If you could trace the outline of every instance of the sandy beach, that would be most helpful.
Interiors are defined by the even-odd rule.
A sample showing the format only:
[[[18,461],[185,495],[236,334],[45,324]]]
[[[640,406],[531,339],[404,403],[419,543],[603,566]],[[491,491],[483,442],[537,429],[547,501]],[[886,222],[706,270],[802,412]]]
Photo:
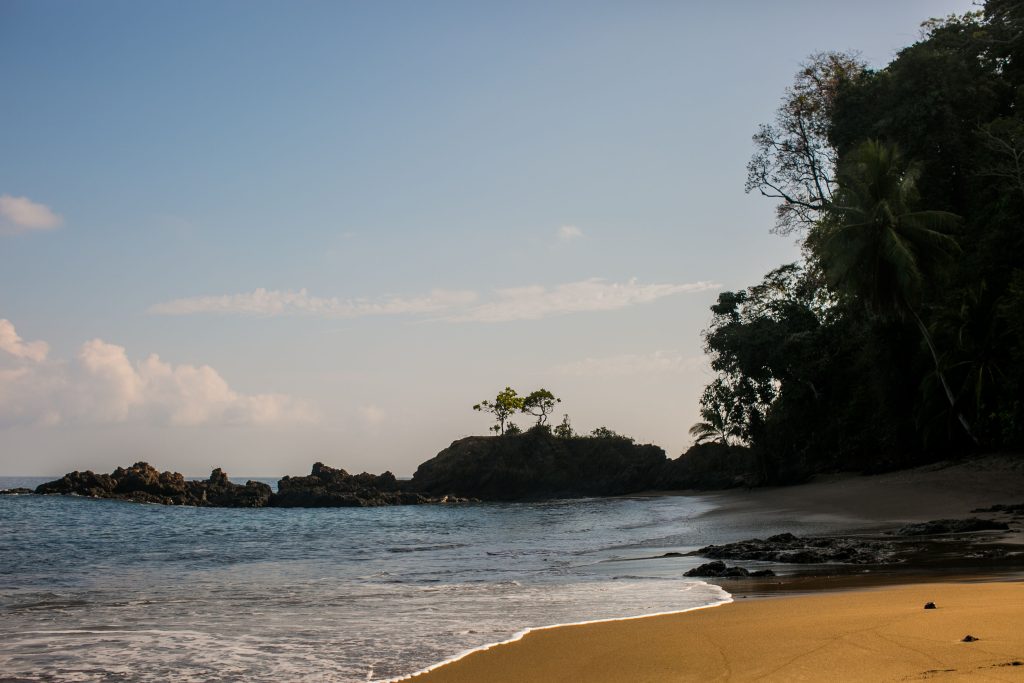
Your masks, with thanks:
[[[539,630],[528,633],[520,640],[470,654],[462,659],[413,678],[417,683],[541,682],[798,681],[876,681],[935,680],[1024,681],[1024,582],[948,583],[908,585],[875,589],[736,601],[726,605],[679,614]],[[938,609],[927,610],[922,607],[933,600]],[[974,642],[961,642],[967,634],[979,639]]]
[[[519,640],[482,650],[412,678],[418,683],[692,681],[856,681],[945,680],[1024,681],[1024,582],[1015,581],[1016,573],[977,568],[967,581],[962,570],[943,575],[941,565],[914,572],[914,568],[807,577],[784,576],[768,581],[717,581],[736,598],[731,604],[677,614],[532,630]],[[990,457],[963,463],[943,464],[880,475],[824,477],[802,486],[711,494],[717,508],[706,515],[708,523],[743,515],[779,519],[811,515],[841,519],[852,531],[892,527],[901,523],[946,517],[967,517],[973,507],[1018,500],[1024,484],[1024,472],[1016,459]],[[1019,534],[1000,534],[1001,542],[1020,542]],[[924,610],[926,602],[936,602],[937,610]],[[969,634],[979,639],[973,643],[961,642]]]

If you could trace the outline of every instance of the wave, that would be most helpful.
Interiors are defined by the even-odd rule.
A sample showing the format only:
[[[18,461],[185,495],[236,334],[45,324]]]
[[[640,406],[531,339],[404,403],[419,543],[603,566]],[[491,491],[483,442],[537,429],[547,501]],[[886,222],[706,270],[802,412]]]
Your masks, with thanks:
[[[722,599],[713,603],[695,606],[683,609],[627,616],[556,624],[534,627],[528,627],[517,632],[511,637],[505,640],[488,644],[467,650],[455,656],[436,663],[415,672],[396,677],[372,681],[372,683],[395,683],[412,679],[416,676],[430,672],[452,663],[456,662],[474,653],[486,651],[499,646],[509,644],[520,640],[530,633],[571,626],[579,626],[591,624],[625,621],[684,613],[721,606],[734,602],[732,594],[717,586],[701,581],[691,581],[688,587],[683,591],[689,591],[696,587],[716,587],[723,594]],[[372,680],[368,675],[367,681]]]

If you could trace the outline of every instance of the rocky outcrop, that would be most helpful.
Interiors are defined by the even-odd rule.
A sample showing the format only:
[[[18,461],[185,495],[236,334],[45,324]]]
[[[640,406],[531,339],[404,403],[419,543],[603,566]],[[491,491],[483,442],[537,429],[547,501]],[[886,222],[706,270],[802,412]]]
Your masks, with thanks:
[[[0,489],[0,495],[20,495],[31,494],[35,492],[31,489],[22,487],[16,487],[14,488],[4,489]]]
[[[751,578],[774,577],[776,573],[770,569],[766,569],[751,571],[739,566],[729,567],[722,561],[717,560],[701,565],[685,572],[684,576],[689,577],[712,578]]]
[[[695,447],[676,460],[669,460],[661,448],[612,434],[564,438],[555,437],[548,428],[534,428],[524,433],[492,437],[468,437],[457,441],[418,467],[412,481],[399,481],[391,472],[353,474],[316,462],[308,476],[286,476],[279,480],[276,493],[265,483],[250,481],[243,485],[232,483],[224,471],[216,468],[207,480],[193,481],[176,472],[161,472],[144,462],[106,474],[76,471],[39,486],[35,493],[74,495],[162,504],[225,507],[361,507],[483,500],[536,500],[552,498],[619,495],[651,490],[710,489],[757,484],[756,459],[748,449],[709,444]]]
[[[1009,525],[1003,522],[977,518],[967,519],[948,519],[934,520],[922,523],[906,525],[892,532],[895,536],[919,536],[962,533],[997,530],[1004,531],[1009,529]]]
[[[367,507],[389,505],[403,505],[439,502],[462,502],[455,498],[429,497],[413,491],[401,490],[400,483],[391,472],[375,475],[364,473],[356,475],[350,474],[343,469],[335,469],[318,462],[314,464],[310,475],[303,477],[285,477],[278,481],[278,490],[269,503],[275,507]]]
[[[535,428],[521,434],[492,437],[468,437],[454,442],[436,456],[420,465],[411,481],[413,489],[428,495],[451,494],[489,500],[526,500],[562,497],[599,496],[623,494],[659,488],[667,459],[663,450],[655,445],[639,445],[624,437],[591,437],[557,438],[544,428]]]
[[[380,475],[364,473],[356,475],[318,463],[313,466],[311,474],[305,477],[285,477],[279,481],[276,494],[267,484],[250,480],[243,485],[233,483],[221,468],[214,469],[208,480],[187,480],[180,473],[160,472],[143,461],[128,468],[118,467],[112,474],[97,474],[90,471],[69,473],[60,479],[40,485],[34,493],[72,495],[170,505],[186,505],[202,507],[365,507],[369,506],[464,502],[468,499],[452,496],[430,497],[413,491],[401,490],[400,483],[390,471]]]
[[[226,474],[218,468],[204,481],[187,480],[179,473],[161,472],[147,463],[139,462],[127,468],[119,467],[110,474],[97,474],[91,471],[69,473],[60,479],[42,484],[35,489],[36,494],[53,494],[74,495],[170,505],[233,507],[261,507],[267,505],[272,492],[268,485],[250,480],[244,485],[235,484],[229,481]]]
[[[854,538],[810,537],[801,538],[785,532],[765,539],[753,539],[721,545],[710,545],[688,554],[715,559],[752,560],[791,564],[821,564],[836,563],[864,565],[869,564],[891,564],[899,561],[897,554],[901,548],[895,543]]]

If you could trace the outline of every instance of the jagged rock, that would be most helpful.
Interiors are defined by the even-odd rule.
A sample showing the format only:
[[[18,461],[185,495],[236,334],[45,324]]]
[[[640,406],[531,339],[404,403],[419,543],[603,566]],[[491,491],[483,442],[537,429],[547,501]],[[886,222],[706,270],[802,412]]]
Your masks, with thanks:
[[[262,507],[268,503],[271,491],[268,485],[252,481],[243,486],[232,483],[221,469],[214,470],[209,480],[200,482],[186,480],[180,473],[161,472],[145,462],[139,462],[127,468],[119,467],[110,474],[96,474],[90,471],[69,473],[60,479],[40,485],[35,492],[41,494],[78,495],[99,498],[111,498],[136,502],[177,505],[232,507]]]
[[[724,562],[716,560],[708,563],[703,564],[684,573],[684,576],[689,577],[732,578],[770,577],[776,574],[770,569],[757,570],[752,572],[742,567],[737,566],[733,567],[728,567]]]
[[[971,518],[967,519],[948,519],[934,520],[922,523],[906,525],[890,533],[899,536],[918,536],[957,533],[963,533],[992,530],[1008,530],[1009,526],[1005,523],[986,519]]]
[[[314,464],[310,475],[305,477],[285,477],[280,480],[277,494],[265,483],[249,480],[243,485],[233,483],[221,468],[214,469],[207,480],[200,481],[186,480],[180,473],[160,472],[145,462],[139,462],[127,468],[119,467],[111,474],[96,474],[90,471],[69,473],[60,479],[40,485],[35,493],[74,495],[170,505],[188,505],[204,507],[358,507],[388,505],[405,505],[441,502],[450,503],[470,502],[469,498],[454,496],[430,497],[415,491],[401,490],[399,480],[391,473],[350,475],[345,470],[332,468],[320,463]]]
[[[844,538],[815,537],[801,538],[785,532],[765,539],[753,539],[721,545],[710,545],[688,554],[716,559],[750,560],[794,564],[816,564],[835,563],[858,564],[883,564],[897,561],[895,544],[886,542]]]
[[[379,475],[364,473],[353,475],[342,469],[335,469],[318,462],[313,465],[310,475],[305,477],[285,477],[278,481],[278,492],[271,497],[269,505],[276,507],[368,507],[386,505],[407,505],[441,501],[437,499],[432,499],[415,492],[399,490],[397,478],[389,471]]]
[[[726,569],[726,563],[717,560],[700,565],[685,572],[683,576],[692,577],[715,577],[720,576]]]
[[[36,489],[36,494],[53,494],[76,495],[95,497],[110,497],[116,487],[116,483],[109,474],[96,474],[91,471],[80,472],[76,471],[64,475],[61,479],[39,485]]]
[[[0,489],[0,495],[20,495],[31,494],[35,492],[31,489],[22,487],[14,487],[16,488],[4,489]]]
[[[936,609],[936,606],[934,602],[928,602],[924,605],[924,609],[928,610],[931,609]]]

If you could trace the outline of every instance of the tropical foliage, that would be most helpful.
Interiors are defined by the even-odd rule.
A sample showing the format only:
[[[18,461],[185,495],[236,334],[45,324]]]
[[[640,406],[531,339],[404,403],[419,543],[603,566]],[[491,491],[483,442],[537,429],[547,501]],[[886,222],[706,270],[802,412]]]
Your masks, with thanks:
[[[521,429],[515,423],[510,421],[515,414],[527,414],[537,418],[536,427],[546,427],[547,419],[561,400],[548,390],[543,388],[534,391],[524,396],[520,396],[516,390],[507,386],[503,391],[499,392],[493,401],[485,400],[473,406],[473,410],[491,414],[498,421],[489,429],[499,435],[521,433]]]
[[[776,231],[800,237],[803,261],[779,267],[749,289],[721,293],[703,339],[717,376],[703,392],[700,421],[690,429],[696,441],[746,445],[758,454],[767,480],[794,480],[822,470],[856,468],[872,470],[903,466],[979,450],[1024,448],[1024,103],[1024,4],[1017,0],[988,0],[981,11],[924,22],[922,39],[898,53],[890,64],[874,71],[849,54],[827,53],[811,56],[785,94],[774,121],[754,135],[755,153],[748,167],[747,189],[777,200]]]

